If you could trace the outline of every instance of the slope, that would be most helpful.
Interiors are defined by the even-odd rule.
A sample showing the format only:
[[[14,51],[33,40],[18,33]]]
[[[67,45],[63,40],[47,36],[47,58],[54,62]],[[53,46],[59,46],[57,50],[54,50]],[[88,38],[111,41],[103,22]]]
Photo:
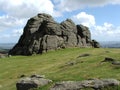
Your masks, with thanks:
[[[28,76],[32,74],[40,74],[44,75],[48,78],[54,81],[54,82],[64,80],[81,80],[93,78],[114,78],[120,80],[120,68],[112,65],[111,63],[107,62],[101,63],[101,61],[103,61],[105,57],[110,57],[120,61],[120,49],[98,48],[67,48],[69,49],[65,49],[54,51],[50,51],[41,55],[23,56],[14,56],[7,58],[0,59],[0,90],[16,90],[15,84],[19,78],[20,76],[24,74]],[[88,54],[88,56],[84,56],[84,54]]]

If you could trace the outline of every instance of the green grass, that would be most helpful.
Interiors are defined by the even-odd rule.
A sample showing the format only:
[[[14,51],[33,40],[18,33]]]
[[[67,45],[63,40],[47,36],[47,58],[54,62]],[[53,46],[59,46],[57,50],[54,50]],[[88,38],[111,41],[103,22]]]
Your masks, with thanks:
[[[120,69],[118,66],[117,68],[109,63],[108,62],[104,63],[99,63],[106,57],[110,57],[116,59],[120,61],[120,49],[98,48],[97,49],[93,48],[71,48],[67,49],[59,50],[55,51],[51,51],[47,53],[41,54],[43,55],[24,56],[14,56],[7,58],[0,59],[0,90],[16,90],[16,86],[15,85],[16,83],[19,79],[20,75],[24,74],[28,76],[29,76],[32,74],[42,74],[46,76],[46,78],[48,78],[54,81],[54,82],[66,80],[81,80],[93,78],[114,78],[120,80]],[[82,57],[76,58],[79,56],[86,53],[91,55],[86,57]],[[67,65],[65,64],[69,62],[77,62],[73,65]],[[38,90],[47,90],[44,88],[50,87],[50,85],[48,85],[44,87]]]

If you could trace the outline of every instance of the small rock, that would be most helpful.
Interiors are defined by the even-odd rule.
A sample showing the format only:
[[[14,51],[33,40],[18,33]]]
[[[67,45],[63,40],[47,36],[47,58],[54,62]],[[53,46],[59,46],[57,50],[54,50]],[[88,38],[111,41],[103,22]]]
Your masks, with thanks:
[[[22,78],[26,76],[26,74],[25,76],[24,74],[19,77]]]
[[[105,57],[105,59],[101,62],[112,62],[116,60],[114,59],[109,57]]]
[[[79,56],[76,58],[82,57],[86,57],[91,55],[89,54],[83,54]]]
[[[112,64],[115,65],[120,65],[120,61],[113,61]]]
[[[76,62],[74,61],[70,61],[66,63],[66,65],[71,66],[76,64]]]
[[[31,75],[31,78],[45,78],[45,75],[38,75],[34,74],[36,75]]]

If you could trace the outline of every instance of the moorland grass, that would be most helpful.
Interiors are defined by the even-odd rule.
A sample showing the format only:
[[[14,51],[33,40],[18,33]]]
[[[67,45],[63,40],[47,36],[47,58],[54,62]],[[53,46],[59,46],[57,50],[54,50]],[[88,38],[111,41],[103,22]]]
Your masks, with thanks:
[[[14,56],[0,59],[0,90],[16,90],[15,84],[19,79],[19,77],[23,74],[29,76],[32,74],[42,74],[46,76],[46,78],[48,78],[54,81],[54,82],[66,80],[72,80],[76,81],[81,80],[95,78],[114,78],[120,80],[120,68],[118,67],[116,68],[115,66],[108,62],[101,63],[101,61],[103,61],[105,57],[110,57],[120,61],[120,49],[100,48],[68,48],[70,49],[65,49],[54,51],[50,51],[41,55],[23,56]],[[38,89],[41,90],[47,90],[46,88],[50,87],[51,84]],[[89,56],[83,57],[78,57],[83,54],[90,54]],[[67,64],[70,62],[76,62],[73,64]]]

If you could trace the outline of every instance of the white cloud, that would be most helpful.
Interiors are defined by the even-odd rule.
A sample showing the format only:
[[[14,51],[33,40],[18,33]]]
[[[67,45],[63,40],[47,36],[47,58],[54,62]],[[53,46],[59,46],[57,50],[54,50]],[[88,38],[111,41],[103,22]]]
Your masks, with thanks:
[[[26,19],[19,19],[15,17],[7,15],[2,15],[4,16],[0,16],[0,43],[13,42],[17,42],[17,41],[21,35],[23,30],[24,25],[25,27]],[[20,29],[21,28],[23,29]]]
[[[98,25],[93,26],[95,27],[90,28],[92,35],[93,38],[95,38],[100,41],[120,41],[120,26],[114,26],[113,24],[109,23],[104,23],[104,24],[100,26]]]
[[[39,13],[48,13],[52,15],[57,15],[55,14],[59,15],[59,14],[58,12],[54,10],[54,6],[52,2],[49,0],[0,0],[0,10],[6,13],[11,16],[22,18],[28,18],[35,15]]]
[[[69,11],[74,11],[75,10],[84,8],[89,7],[97,7],[104,6],[110,4],[120,4],[120,0],[113,0],[115,1],[111,0],[57,0],[60,1],[55,3],[57,4],[56,7],[63,12],[66,11],[71,12]]]
[[[23,29],[15,29],[14,31],[13,29],[12,36],[17,37],[22,35],[23,31]]]
[[[14,42],[12,43],[18,42],[16,41],[20,39],[19,38],[22,34],[23,33],[23,29],[13,29],[15,30],[11,30],[11,32],[0,35],[0,43],[4,43],[8,42],[9,43]]]
[[[23,31],[23,29],[14,29],[13,31],[12,29],[10,33],[1,35],[0,38],[8,38],[8,39],[12,37],[20,37],[22,35]]]
[[[86,12],[80,12],[82,13],[78,13],[77,15],[72,16],[72,20],[77,24],[82,24],[88,27],[89,27],[90,30],[92,35],[91,35],[93,39],[97,39],[99,41],[112,41],[119,40],[120,42],[120,26],[114,26],[113,24],[106,22],[102,25],[96,25],[96,23],[94,15],[87,14]]]
[[[72,19],[74,21],[78,24],[82,24],[86,26],[90,27],[95,25],[95,19],[93,15],[87,14],[86,12],[82,12],[78,14],[73,16]]]
[[[9,30],[15,28],[19,28],[24,26],[26,22],[26,20],[24,19],[19,19],[11,16],[5,15],[4,16],[0,16],[0,31]]]

